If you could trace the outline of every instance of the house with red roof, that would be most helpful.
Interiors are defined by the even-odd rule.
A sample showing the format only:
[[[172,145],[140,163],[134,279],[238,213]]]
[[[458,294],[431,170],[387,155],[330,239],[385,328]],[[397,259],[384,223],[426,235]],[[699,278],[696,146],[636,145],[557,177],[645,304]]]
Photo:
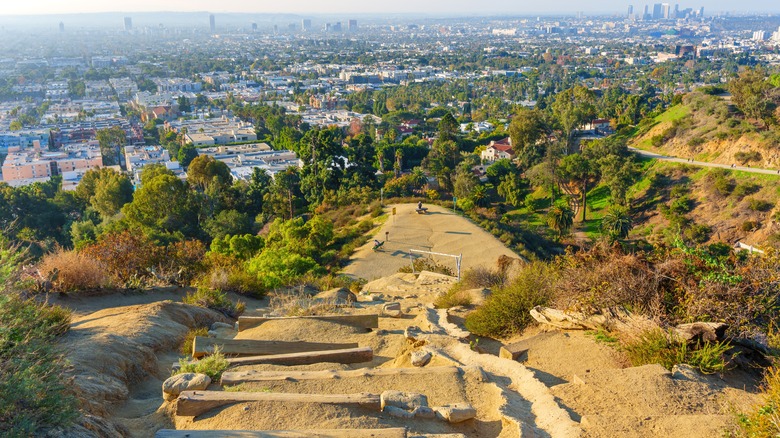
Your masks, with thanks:
[[[481,154],[481,160],[486,163],[491,163],[501,159],[507,159],[512,160],[515,155],[511,142],[511,137],[500,140],[491,142]]]

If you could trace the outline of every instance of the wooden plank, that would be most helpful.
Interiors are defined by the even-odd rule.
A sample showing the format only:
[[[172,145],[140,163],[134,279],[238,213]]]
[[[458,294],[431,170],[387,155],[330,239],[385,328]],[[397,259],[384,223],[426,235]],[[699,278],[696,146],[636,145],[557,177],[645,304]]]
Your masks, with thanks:
[[[247,392],[201,391],[184,391],[179,395],[176,405],[176,415],[183,416],[197,416],[216,408],[230,404],[248,402],[312,403],[359,406],[378,411],[381,410],[380,396],[368,393],[350,394],[307,394],[285,393]]]
[[[373,359],[373,351],[371,347],[356,348],[337,350],[296,353],[276,355],[258,356],[235,358],[227,358],[228,362],[233,366],[261,364],[292,365],[305,365],[324,362],[340,363],[345,364],[369,362]]]
[[[266,322],[273,321],[300,320],[310,319],[331,322],[368,329],[379,328],[379,318],[377,314],[371,314],[367,315],[325,315],[311,316],[289,317],[262,317],[240,316],[238,319],[238,332],[256,327]]]
[[[359,347],[358,343],[326,343],[275,341],[265,340],[219,339],[205,337],[195,337],[193,344],[193,358],[200,358],[208,354],[213,353],[215,347],[219,347],[223,354],[227,356],[244,356],[249,355],[254,356],[296,353],[318,351],[340,350]]]
[[[408,438],[407,428],[386,428],[384,429],[334,429],[310,430],[260,431],[238,430],[174,430],[164,429],[157,432],[154,438]]]
[[[257,371],[253,370],[245,371],[226,372],[222,374],[221,385],[235,385],[247,382],[292,381],[337,379],[392,376],[411,376],[428,375],[437,377],[451,375],[457,375],[467,367],[462,368],[453,366],[444,366],[440,367],[408,368],[368,368],[353,370],[298,371]]]
[[[373,359],[373,350],[369,347],[361,347],[341,350],[321,351],[273,355],[242,357],[226,359],[231,366],[251,365],[260,364],[291,365],[305,365],[324,362],[340,363],[347,364],[369,362]],[[174,372],[180,368],[180,363],[176,362],[171,365]],[[193,361],[189,363],[197,363],[197,361]]]

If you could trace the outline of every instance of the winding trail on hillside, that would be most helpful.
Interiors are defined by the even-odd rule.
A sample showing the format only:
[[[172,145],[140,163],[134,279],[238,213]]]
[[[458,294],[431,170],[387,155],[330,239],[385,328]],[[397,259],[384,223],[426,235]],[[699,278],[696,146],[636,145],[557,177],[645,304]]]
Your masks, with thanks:
[[[467,219],[449,210],[439,206],[426,204],[428,214],[416,214],[416,204],[397,204],[386,207],[387,220],[373,237],[380,241],[385,241],[381,251],[373,251],[373,240],[369,242],[354,253],[350,259],[350,264],[344,268],[343,273],[350,276],[371,280],[397,273],[399,268],[410,264],[410,249],[458,255],[462,254],[462,272],[476,266],[494,267],[498,258],[502,255],[514,258],[521,258],[492,235]],[[452,268],[454,273],[456,264],[453,258],[445,257],[436,257],[437,262]],[[395,207],[396,214],[392,215]]]
[[[756,168],[741,166],[734,166],[723,164],[706,162],[691,160],[664,155],[639,149],[632,147],[628,147],[629,150],[643,157],[655,159],[662,161],[672,162],[711,168],[720,168],[757,174],[780,175],[780,170],[776,170]]]

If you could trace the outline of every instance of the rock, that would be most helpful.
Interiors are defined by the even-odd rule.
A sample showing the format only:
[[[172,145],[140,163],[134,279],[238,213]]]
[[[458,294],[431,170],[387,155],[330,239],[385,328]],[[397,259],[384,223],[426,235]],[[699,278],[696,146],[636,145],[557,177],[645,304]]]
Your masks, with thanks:
[[[416,393],[410,393],[392,390],[386,390],[380,396],[381,405],[383,412],[388,407],[394,407],[408,411],[411,411],[418,407],[424,406],[428,406],[427,398],[425,395]]]
[[[413,366],[420,367],[424,366],[431,360],[432,354],[428,351],[420,350],[411,352],[411,362]]]
[[[400,303],[396,302],[390,302],[392,303],[387,303],[383,305],[382,310],[382,314],[391,317],[398,318],[402,316],[402,311]]]
[[[570,330],[580,330],[593,327],[586,327],[581,324],[584,319],[583,315],[573,315],[556,309],[537,306],[530,310],[530,315],[537,321],[541,323],[550,325],[558,328]]]
[[[236,336],[238,332],[231,326],[228,327],[215,327],[208,331],[208,336],[212,338],[225,339],[232,339]]]
[[[317,300],[322,301],[339,305],[348,305],[353,303],[357,301],[357,298],[354,293],[345,288],[336,288],[316,294],[313,299]]]
[[[171,401],[176,399],[181,392],[193,390],[204,390],[211,384],[211,378],[205,374],[193,373],[183,373],[171,377],[164,381],[162,385],[163,397],[166,401]]]
[[[421,406],[414,409],[413,414],[416,418],[432,419],[436,417],[435,411],[429,407],[425,406]]]
[[[467,403],[457,403],[455,404],[432,408],[434,409],[437,418],[453,423],[459,423],[476,417],[476,411],[472,406]]]
[[[404,334],[407,340],[412,342],[416,342],[422,334],[423,333],[419,326],[410,326],[405,329],[405,330]]]
[[[234,329],[234,325],[224,323],[220,322],[216,322],[212,324],[211,329],[212,330],[217,330],[221,328],[225,329],[232,330]]]
[[[387,406],[383,408],[383,412],[384,412],[393,417],[405,419],[410,419],[414,417],[414,413],[394,406]]]
[[[694,343],[701,341],[710,342],[718,342],[725,339],[725,333],[729,326],[728,324],[723,323],[701,322],[697,322],[693,323],[683,324],[677,326],[674,330],[675,334],[687,342]]]

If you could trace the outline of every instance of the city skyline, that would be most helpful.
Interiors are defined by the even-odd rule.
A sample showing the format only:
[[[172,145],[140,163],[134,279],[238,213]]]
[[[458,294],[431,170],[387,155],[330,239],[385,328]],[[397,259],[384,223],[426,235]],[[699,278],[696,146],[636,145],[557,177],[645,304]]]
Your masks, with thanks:
[[[119,0],[108,3],[95,0],[77,0],[65,3],[60,0],[31,0],[26,2],[11,3],[0,6],[0,16],[11,15],[39,15],[108,12],[159,12],[264,13],[326,14],[341,13],[416,13],[441,15],[540,14],[573,13],[580,11],[587,13],[618,13],[625,10],[628,5],[633,5],[638,10],[647,4],[652,6],[656,1],[592,0],[586,3],[573,0],[564,0],[542,5],[536,2],[519,2],[508,0],[497,0],[488,5],[481,4],[466,0],[434,0],[423,3],[410,0],[399,0],[390,4],[380,3],[376,4],[355,0],[344,0],[336,2],[322,2],[311,0],[294,0],[282,3],[267,1],[248,3],[241,0],[224,0],[216,6],[213,2],[202,0],[173,0],[166,2],[147,0]],[[679,2],[681,7],[697,8],[702,6],[714,13],[721,11],[744,12],[780,12],[780,3],[767,2],[763,0],[743,0],[737,7],[733,1],[722,0],[710,1],[695,1]]]

